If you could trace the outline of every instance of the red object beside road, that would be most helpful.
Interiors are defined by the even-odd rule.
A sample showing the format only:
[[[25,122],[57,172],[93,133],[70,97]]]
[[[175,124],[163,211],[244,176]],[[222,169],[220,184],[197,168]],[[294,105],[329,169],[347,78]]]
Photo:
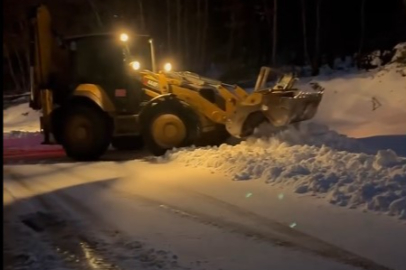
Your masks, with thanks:
[[[30,134],[28,133],[23,136],[19,137],[5,137],[3,140],[3,160],[5,164],[8,161],[14,161],[19,160],[23,161],[27,159],[44,159],[64,157],[65,155],[64,151],[60,145],[41,145],[43,139],[40,133],[34,133]]]
[[[63,149],[61,148],[57,148],[55,149],[4,149],[3,156],[3,162],[6,163],[19,160],[23,161],[29,159],[29,160],[42,159],[57,158],[64,157],[65,153]]]
[[[60,156],[64,156],[65,154],[63,149],[61,148],[58,148],[54,149],[4,149],[3,156],[5,158],[13,158],[23,157],[21,158],[28,157],[39,157]]]

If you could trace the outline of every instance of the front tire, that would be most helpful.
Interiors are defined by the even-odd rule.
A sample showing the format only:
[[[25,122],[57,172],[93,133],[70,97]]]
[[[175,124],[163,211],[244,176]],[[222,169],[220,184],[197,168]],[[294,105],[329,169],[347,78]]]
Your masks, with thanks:
[[[168,100],[156,104],[156,105],[149,107],[143,112],[142,119],[143,138],[147,148],[154,156],[160,156],[166,153],[166,151],[174,148],[185,147],[196,143],[199,136],[199,119],[195,112],[179,101],[175,100]]]
[[[111,138],[111,134],[108,116],[102,111],[100,109],[84,105],[78,105],[73,107],[66,113],[65,122],[62,135],[62,144],[67,156],[75,160],[84,161],[97,160],[107,151]]]
[[[57,144],[62,144],[63,122],[64,123],[65,122],[64,120],[65,112],[63,108],[61,107],[54,109],[51,114],[51,126],[52,134]]]

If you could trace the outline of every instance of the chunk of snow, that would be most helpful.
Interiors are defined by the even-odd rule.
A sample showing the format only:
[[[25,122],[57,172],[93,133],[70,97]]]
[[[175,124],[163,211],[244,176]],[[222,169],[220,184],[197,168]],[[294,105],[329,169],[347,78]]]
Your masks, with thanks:
[[[376,169],[380,169],[384,167],[389,167],[394,166],[401,163],[402,161],[402,159],[398,157],[394,151],[389,149],[387,150],[379,150],[376,156],[375,160],[373,164]]]
[[[307,193],[308,191],[308,186],[306,185],[300,185],[302,186],[298,186],[295,191],[297,193]]]
[[[371,63],[372,65],[380,67],[382,63],[381,56],[381,55],[380,51],[374,51],[371,55],[372,58]]]
[[[406,50],[406,42],[401,43],[397,44],[394,48],[395,52],[392,58],[392,61],[396,61],[397,59],[401,57],[402,53],[404,53]]]
[[[406,218],[406,196],[392,201],[389,206],[389,210],[391,214],[400,216],[399,217],[399,218],[404,219]]]

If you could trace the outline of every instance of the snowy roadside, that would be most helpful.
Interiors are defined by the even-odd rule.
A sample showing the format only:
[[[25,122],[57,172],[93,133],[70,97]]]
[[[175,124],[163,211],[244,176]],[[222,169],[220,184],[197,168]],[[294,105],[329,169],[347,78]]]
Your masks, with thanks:
[[[262,183],[245,181],[239,184],[211,174],[203,169],[186,168],[179,163],[156,164],[135,160],[124,162],[107,162],[36,165],[17,165],[8,167],[9,174],[17,176],[5,182],[6,189],[18,199],[15,203],[6,203],[8,210],[17,215],[16,209],[27,211],[31,221],[40,215],[31,215],[32,211],[44,210],[45,201],[48,206],[45,210],[64,221],[69,230],[66,238],[58,234],[49,239],[45,237],[53,230],[64,229],[58,225],[46,226],[45,230],[36,234],[47,243],[52,243],[69,251],[79,248],[72,259],[87,262],[85,258],[78,256],[81,249],[77,236],[85,236],[92,243],[97,240],[98,245],[91,245],[91,251],[97,254],[107,262],[114,263],[122,269],[135,269],[140,251],[154,248],[158,256],[162,251],[169,250],[169,269],[171,269],[172,253],[177,255],[179,264],[189,269],[232,269],[236,270],[257,269],[313,269],[335,269],[339,270],[362,269],[396,269],[402,263],[401,246],[405,238],[403,225],[369,213],[359,214],[327,205],[315,208],[314,200],[297,198],[287,191],[283,199],[277,198],[278,189],[264,189]],[[144,249],[119,248],[128,242],[147,243]],[[372,243],[381,246],[385,251],[362,248]],[[373,224],[359,233],[360,228],[365,222]],[[253,196],[246,198],[247,191],[253,192]],[[104,232],[114,234],[113,239]],[[342,219],[346,222],[336,222]]]
[[[76,219],[61,210],[61,205],[55,206],[56,201],[47,202],[44,198],[38,200],[31,198],[23,202],[16,200],[13,204],[6,203],[4,208],[5,214],[3,230],[4,236],[4,270],[51,270],[55,269],[62,270],[85,270],[102,269],[107,270],[138,269],[142,270],[171,269],[186,270],[186,268],[179,266],[176,255],[163,250],[156,250],[139,241],[133,241],[120,235],[114,230],[102,230],[99,226],[85,227],[90,221]],[[12,191],[8,190],[4,197],[12,195]],[[28,212],[36,205],[35,212]]]
[[[38,132],[40,128],[40,121],[39,123],[40,112],[32,110],[27,102],[23,102],[23,103],[9,107],[3,110],[3,133],[6,134],[15,132],[15,134],[25,132]],[[6,135],[7,137],[10,135]]]
[[[177,161],[191,167],[204,167],[209,169],[213,172],[225,174],[235,180],[249,180],[260,179],[271,185],[287,187],[300,194],[306,194],[323,198],[333,204],[350,208],[358,208],[381,212],[404,219],[406,218],[406,158],[399,157],[391,150],[381,150],[376,154],[366,154],[369,150],[363,151],[363,146],[353,139],[345,137],[318,125],[310,124],[304,126],[299,132],[294,129],[286,130],[273,137],[252,138],[234,146],[224,145],[199,149],[192,148],[175,150],[169,153],[163,158],[158,158],[159,162]]]

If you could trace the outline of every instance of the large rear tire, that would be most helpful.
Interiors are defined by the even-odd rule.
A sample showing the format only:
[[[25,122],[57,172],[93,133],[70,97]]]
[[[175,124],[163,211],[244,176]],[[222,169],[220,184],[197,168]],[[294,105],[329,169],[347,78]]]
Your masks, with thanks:
[[[143,135],[144,141],[148,150],[155,156],[160,156],[166,153],[166,151],[174,148],[185,147],[195,144],[199,136],[199,119],[194,111],[178,100],[166,100],[168,101],[159,102],[153,106],[149,107],[143,112],[141,126],[142,124]]]
[[[121,137],[116,137],[112,138],[111,143],[113,147],[117,150],[121,151],[130,150],[139,150],[143,148],[144,144],[142,136],[119,136]]]
[[[62,135],[62,144],[67,156],[75,160],[84,161],[97,160],[107,151],[111,138],[111,130],[108,116],[102,111],[100,109],[84,105],[76,105],[68,110],[65,119],[64,117],[65,122]]]
[[[53,109],[50,116],[51,126],[51,132],[57,144],[62,144],[62,137],[64,120],[65,112],[65,108],[61,107],[60,107]]]

